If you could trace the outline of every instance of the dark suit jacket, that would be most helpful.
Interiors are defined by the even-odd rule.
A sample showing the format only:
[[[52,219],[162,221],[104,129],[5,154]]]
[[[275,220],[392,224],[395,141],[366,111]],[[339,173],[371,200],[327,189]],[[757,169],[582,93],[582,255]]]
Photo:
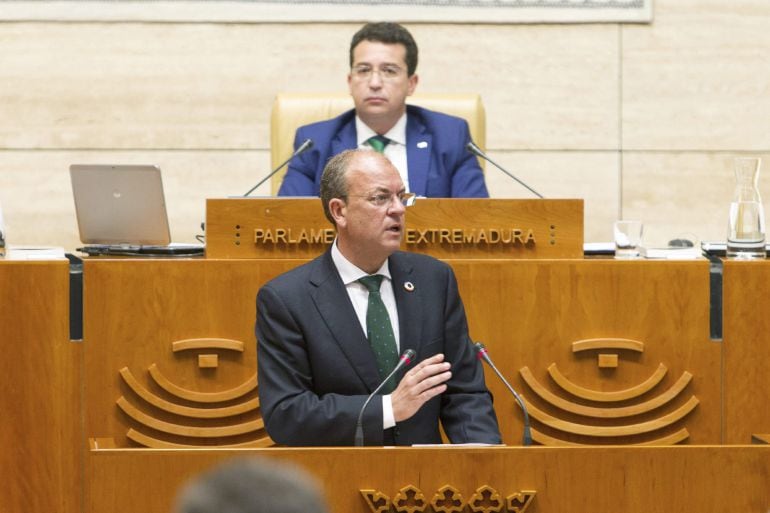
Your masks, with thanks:
[[[316,259],[276,278],[262,287],[257,296],[258,386],[261,410],[269,436],[280,445],[352,445],[358,414],[367,396],[376,388],[380,380],[374,356],[328,250]],[[448,265],[425,255],[397,252],[389,260],[399,318],[401,353],[410,347],[417,352],[414,364],[437,353],[443,353],[452,366],[452,375],[445,393],[428,401],[412,418],[398,424],[392,432],[396,444],[440,443],[439,420],[452,443],[500,443],[501,439],[490,393],[485,385],[483,371],[468,338],[466,318],[453,272]],[[363,422],[365,445],[384,445],[382,399],[377,395],[366,408]],[[403,286],[408,281],[415,286],[411,293]]]
[[[482,171],[475,156],[466,150],[465,146],[471,140],[467,123],[463,119],[414,106],[408,104],[406,133],[407,147],[407,160],[410,191],[420,196],[431,197],[489,197]],[[279,196],[319,196],[320,182],[323,169],[329,159],[344,150],[357,148],[357,144],[354,109],[332,119],[300,127],[295,134],[294,149],[309,138],[314,142],[314,146],[291,162],[278,193]]]

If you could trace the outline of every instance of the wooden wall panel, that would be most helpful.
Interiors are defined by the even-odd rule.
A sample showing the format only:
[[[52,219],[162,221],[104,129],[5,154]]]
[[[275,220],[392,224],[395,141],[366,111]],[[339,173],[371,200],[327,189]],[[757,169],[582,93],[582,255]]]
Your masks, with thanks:
[[[0,410],[4,419],[0,423],[0,467],[3,471],[4,483],[0,490],[0,510],[11,512],[51,512],[74,513],[80,509],[81,466],[79,404],[77,377],[80,346],[69,341],[68,314],[68,267],[66,262],[0,262],[0,288],[3,298],[0,314],[0,372],[2,387],[0,394]]]

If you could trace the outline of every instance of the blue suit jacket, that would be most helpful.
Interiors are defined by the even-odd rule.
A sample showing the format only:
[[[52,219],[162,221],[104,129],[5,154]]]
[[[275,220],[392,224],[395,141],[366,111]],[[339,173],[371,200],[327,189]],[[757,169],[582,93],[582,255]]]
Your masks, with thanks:
[[[406,133],[407,145],[407,161],[410,191],[420,196],[431,197],[489,197],[482,171],[475,156],[466,150],[465,146],[471,140],[467,123],[463,119],[414,106],[408,104]],[[315,146],[291,162],[278,193],[279,196],[318,196],[322,171],[328,160],[344,150],[357,148],[355,110],[350,110],[335,118],[301,127],[296,131],[294,145],[295,149],[309,137]]]
[[[281,275],[263,286],[257,296],[258,388],[261,410],[268,434],[278,444],[340,446],[353,445],[357,416],[367,397],[380,382],[375,356],[357,317],[344,285],[328,251],[315,260]],[[468,338],[466,318],[453,272],[448,265],[425,255],[397,252],[390,257],[389,264],[398,311],[401,353],[409,347],[416,351],[414,364],[437,353],[443,353],[452,366],[452,376],[444,393],[430,400],[411,418],[398,424],[392,432],[395,444],[441,443],[438,420],[453,443],[500,443],[501,439],[490,393],[485,385],[483,371]],[[363,418],[365,445],[384,445],[382,399],[376,396],[368,405]],[[411,291],[405,288],[406,281],[415,285]]]

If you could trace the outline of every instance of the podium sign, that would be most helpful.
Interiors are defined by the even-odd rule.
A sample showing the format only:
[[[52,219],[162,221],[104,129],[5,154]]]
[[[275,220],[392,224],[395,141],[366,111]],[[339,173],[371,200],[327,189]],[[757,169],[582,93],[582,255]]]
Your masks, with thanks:
[[[407,211],[402,249],[426,254],[445,259],[551,259],[583,257],[583,200],[575,199],[558,200],[476,199],[426,199],[417,200]],[[233,199],[207,199],[206,221],[207,259],[310,259],[322,253],[335,238],[335,229],[324,216],[320,200],[316,198],[237,198]]]

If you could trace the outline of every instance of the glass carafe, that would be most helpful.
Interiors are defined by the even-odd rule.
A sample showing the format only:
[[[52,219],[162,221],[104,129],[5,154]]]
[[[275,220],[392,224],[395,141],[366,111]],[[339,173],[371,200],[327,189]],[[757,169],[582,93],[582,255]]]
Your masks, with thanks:
[[[758,188],[758,180],[761,160],[757,158],[734,158],[735,184],[734,198],[730,206],[728,226],[727,247],[727,258],[749,259],[765,258],[765,221],[763,205]]]

